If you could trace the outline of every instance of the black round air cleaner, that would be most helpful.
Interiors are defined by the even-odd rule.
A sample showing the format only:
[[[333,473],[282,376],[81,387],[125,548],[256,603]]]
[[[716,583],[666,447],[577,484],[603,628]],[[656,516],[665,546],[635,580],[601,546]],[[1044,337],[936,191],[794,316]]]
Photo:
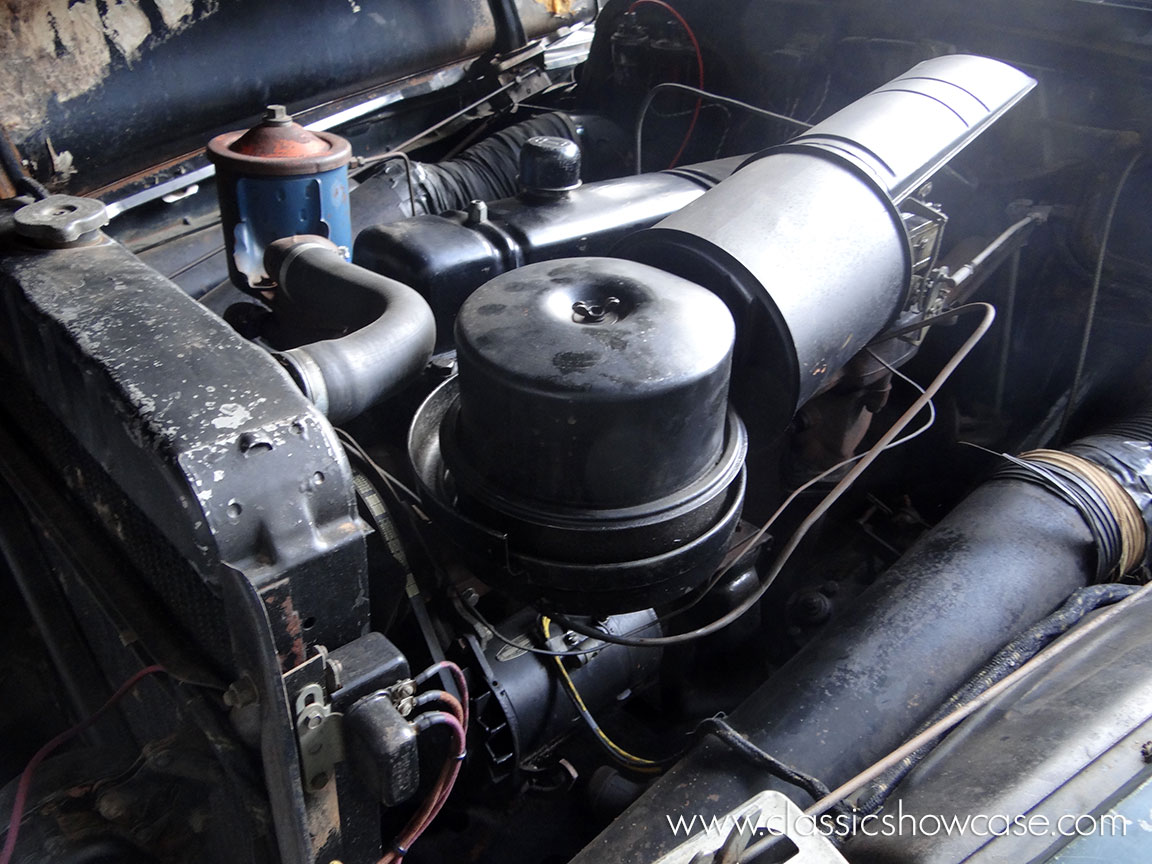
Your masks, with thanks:
[[[485,579],[529,601],[542,601],[569,612],[608,613],[644,608],[679,597],[707,579],[723,555],[743,504],[746,439],[743,425],[727,405],[734,323],[724,303],[706,289],[650,266],[616,259],[584,258],[532,264],[496,278],[472,294],[458,313],[456,329],[459,374],[435,391],[417,413],[410,434],[410,453],[427,505],[479,564]]]

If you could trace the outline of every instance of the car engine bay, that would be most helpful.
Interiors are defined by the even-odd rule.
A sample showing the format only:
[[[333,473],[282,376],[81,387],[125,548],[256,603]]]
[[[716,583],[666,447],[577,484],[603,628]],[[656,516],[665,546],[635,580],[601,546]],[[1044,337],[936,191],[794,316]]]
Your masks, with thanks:
[[[305,6],[257,0],[12,0],[1,40],[12,84],[0,98],[0,631],[7,667],[0,677],[0,862],[390,864],[427,862],[921,864],[1146,860],[1152,808],[1152,574],[1152,161],[1152,5],[1144,0],[484,0],[327,0]]]

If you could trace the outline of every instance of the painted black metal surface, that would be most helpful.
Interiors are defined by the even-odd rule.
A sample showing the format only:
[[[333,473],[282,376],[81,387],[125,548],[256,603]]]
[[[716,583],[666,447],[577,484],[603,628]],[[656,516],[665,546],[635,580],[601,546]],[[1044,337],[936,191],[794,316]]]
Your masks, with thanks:
[[[452,326],[457,312],[469,294],[494,277],[525,264],[571,256],[606,254],[621,238],[653,224],[693,201],[736,169],[744,157],[732,157],[680,169],[592,183],[547,200],[513,197],[488,203],[483,209],[411,217],[364,229],[356,238],[354,262],[408,284],[425,296],[436,315],[439,351],[452,347]]]
[[[273,2],[190,0],[184,3],[67,4],[59,10],[36,3],[9,4],[0,18],[12,35],[8,61],[22,64],[21,73],[30,84],[1,98],[12,139],[25,156],[40,161],[49,138],[56,152],[69,151],[77,173],[68,188],[90,190],[167,159],[199,150],[210,135],[250,124],[269,100],[285,102],[293,111],[484,54],[496,48],[498,30],[488,3],[430,2],[426,0],[366,0],[290,6]],[[535,0],[507,0],[524,38],[535,39],[593,14],[592,0],[577,0],[566,13],[554,14]]]
[[[77,458],[56,468],[111,539],[134,554],[155,545],[157,566],[142,571],[141,578],[227,676],[247,676],[258,694],[263,762],[280,851],[285,861],[311,861],[317,853],[340,851],[340,824],[316,834],[307,822],[315,801],[305,801],[300,783],[294,726],[280,674],[305,660],[315,645],[338,647],[357,638],[367,626],[365,530],[356,513],[348,463],[331,430],[273,359],[115,243],[107,240],[71,249],[38,250],[5,231],[2,238],[0,329],[4,362],[51,416],[42,431],[33,425],[20,432],[47,448],[49,426],[64,426]],[[15,424],[34,423],[33,412],[19,412]]]

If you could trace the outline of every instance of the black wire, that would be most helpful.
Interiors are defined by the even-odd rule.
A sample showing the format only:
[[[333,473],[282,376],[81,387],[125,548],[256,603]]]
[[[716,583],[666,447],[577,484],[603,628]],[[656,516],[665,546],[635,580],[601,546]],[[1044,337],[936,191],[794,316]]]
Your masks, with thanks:
[[[698,731],[713,736],[757,767],[762,769],[772,776],[799,788],[805,792],[814,800],[819,800],[830,794],[830,788],[817,778],[783,762],[762,749],[734,728],[718,715],[706,719],[699,724]],[[832,809],[837,812],[852,813],[851,808],[842,801]]]
[[[342,428],[334,427],[345,449],[350,451],[372,472],[386,485],[397,503],[402,503],[397,490],[403,491],[408,497],[412,503],[420,503],[419,495],[378,464],[356,440],[352,435]]]
[[[211,251],[200,256],[194,260],[182,266],[172,273],[167,276],[167,278],[173,280],[188,271],[199,265],[204,263],[216,255],[225,251],[226,246],[219,246]]]
[[[461,595],[457,593],[461,608],[461,613],[466,617],[472,617],[488,631],[497,640],[510,647],[529,653],[541,656],[566,658],[582,656],[604,650],[604,645],[586,649],[578,649],[567,651],[555,651],[522,644],[503,635],[473,606],[469,605]],[[641,627],[635,629],[632,633],[639,632],[652,626],[650,622]]]
[[[388,161],[398,159],[403,160],[410,203],[411,214],[414,218],[417,214],[416,206],[415,187],[413,179],[413,169],[412,162],[408,154],[400,151],[390,151],[379,155],[362,159],[359,167],[364,168],[384,163]]]
[[[648,91],[638,113],[635,130],[635,174],[642,174],[642,156],[643,148],[642,137],[643,123],[655,97],[660,91],[672,89],[688,92],[716,102],[741,108],[747,111],[772,119],[792,124],[803,129],[812,129],[812,124],[789,116],[758,107],[734,98],[719,95],[699,88],[673,82],[664,82],[656,85]]]
[[[1103,582],[1120,562],[1123,544],[1123,532],[1118,519],[1102,493],[1090,480],[1073,472],[1040,460],[1000,455],[1011,463],[995,472],[994,477],[1020,480],[1037,485],[1051,492],[1075,508],[1081,515],[1090,531],[1097,554],[1096,582]]]
[[[914,322],[896,327],[880,334],[870,340],[869,345],[877,345],[890,339],[921,330],[930,325],[941,322],[951,320],[965,307],[957,307],[919,319]]]
[[[392,501],[398,506],[411,510],[413,504],[420,504],[420,499],[416,493],[376,463],[352,435],[342,428],[334,427],[344,447],[388,488]],[[541,656],[556,657],[578,657],[603,650],[603,644],[593,648],[555,651],[522,644],[502,634],[478,609],[471,605],[457,592],[461,614],[465,617],[471,616],[497,640],[512,648]],[[700,593],[685,605],[658,617],[656,621],[643,624],[623,634],[621,638],[628,638],[651,628],[654,623],[662,623],[688,610],[701,601],[727,570],[717,574]],[[410,499],[406,503],[396,491],[401,490]],[[610,641],[601,639],[597,636],[581,634],[601,642]],[[370,478],[365,477],[369,484],[376,489]]]
[[[1118,181],[1105,218],[1088,304],[1085,321],[1080,343],[1077,363],[1058,431],[1055,439],[1058,443],[1063,442],[1081,384],[1097,306],[1107,248],[1115,215],[1121,195],[1134,168],[1143,154],[1143,150],[1137,150],[1126,165]]]

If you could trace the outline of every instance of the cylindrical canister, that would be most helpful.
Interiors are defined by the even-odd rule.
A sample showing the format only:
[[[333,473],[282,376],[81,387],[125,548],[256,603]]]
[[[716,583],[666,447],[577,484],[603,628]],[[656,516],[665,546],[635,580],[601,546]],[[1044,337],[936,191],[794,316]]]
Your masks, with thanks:
[[[271,284],[263,263],[265,247],[279,238],[302,234],[322,235],[343,249],[347,259],[352,245],[347,168],[352,148],[346,139],[332,133],[311,131],[293,122],[283,106],[270,105],[260,125],[249,130],[225,133],[210,140],[207,153],[216,166],[218,194],[230,276],[236,287],[250,291]]]

